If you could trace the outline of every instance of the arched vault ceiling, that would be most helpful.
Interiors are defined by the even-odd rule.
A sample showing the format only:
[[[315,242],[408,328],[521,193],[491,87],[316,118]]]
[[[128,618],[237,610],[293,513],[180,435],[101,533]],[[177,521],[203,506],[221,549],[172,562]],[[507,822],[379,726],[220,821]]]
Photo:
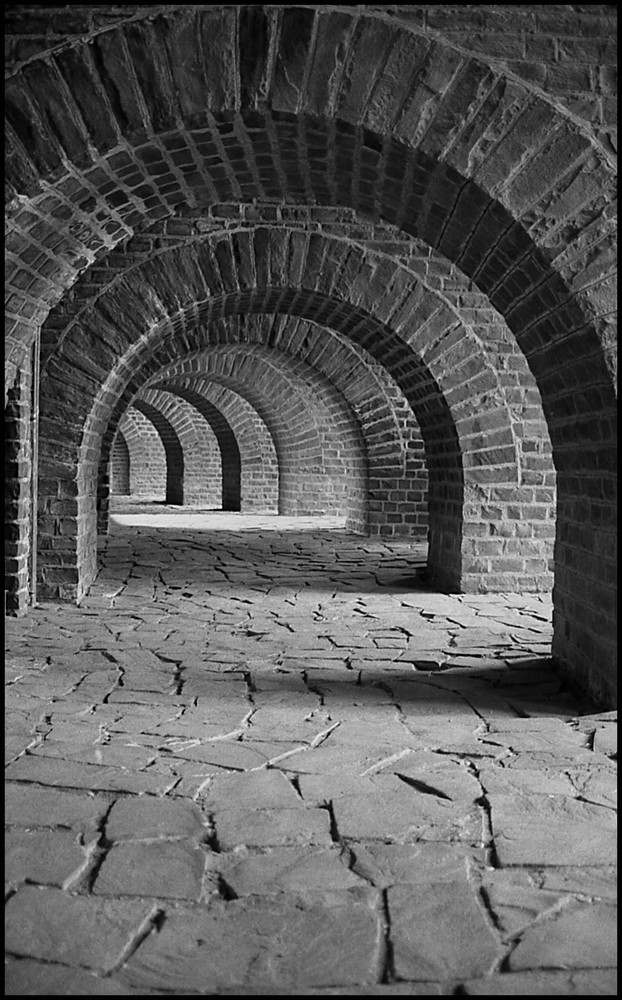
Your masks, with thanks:
[[[391,267],[403,270],[401,285],[419,284],[437,298],[439,309],[444,303],[455,313],[457,320],[481,341],[481,351],[497,351],[497,345],[503,344],[503,354],[512,351],[518,356],[522,354],[507,324],[490,302],[462,272],[442,255],[418,239],[411,238],[394,227],[379,223],[371,224],[351,210],[294,206],[277,210],[249,204],[218,206],[206,216],[162,221],[122,247],[112,251],[80,277],[69,296],[51,311],[42,331],[42,368],[53,353],[59,350],[74,325],[79,326],[84,311],[92,307],[100,296],[113,291],[115,283],[150,261],[181,247],[191,247],[206,240],[214,240],[226,233],[232,235],[238,231],[253,232],[259,225],[283,232],[316,233],[352,248],[352,255],[365,254],[374,270],[390,262]]]
[[[268,348],[274,357],[289,358],[317,373],[343,396],[359,423],[380,423],[384,428],[391,427],[391,437],[399,442],[403,451],[411,441],[419,439],[420,433],[416,420],[403,394],[385,369],[375,363],[369,354],[335,333],[310,322],[296,318],[268,316],[250,316],[245,319],[240,337],[242,345],[256,345],[261,348]],[[189,377],[190,373],[210,373],[213,351],[208,350],[192,359],[185,359],[170,366],[148,381],[147,385]],[[252,392],[252,383],[247,389]]]
[[[466,55],[478,55],[484,62],[528,86],[607,141],[614,97],[616,56],[615,37],[616,19],[611,5],[574,5],[572,17],[563,10],[534,6],[492,7],[488,5],[366,5],[353,12],[351,5],[322,5],[296,4],[306,12],[298,16],[302,22],[314,20],[319,27],[322,14],[346,15],[360,22],[364,18],[399,26],[412,34],[425,35]],[[204,5],[123,5],[123,10],[104,5],[72,6],[36,5],[5,7],[5,27],[8,37],[4,76],[11,77],[27,64],[128,24],[159,15],[172,16],[200,25]],[[269,4],[273,19],[272,30],[282,34],[293,17],[290,4]]]
[[[525,288],[546,282],[550,263],[570,243],[575,270],[585,272],[593,317],[610,311],[609,285],[601,288],[609,257],[608,215],[615,185],[612,167],[593,131],[499,67],[460,51],[439,38],[363,9],[229,7],[171,8],[154,16],[134,18],[22,66],[7,83],[9,219],[10,358],[82,271],[119,242],[177,212],[232,200],[318,203],[353,207],[369,217],[382,218],[438,248],[465,270],[505,316],[525,295]]]
[[[421,420],[420,406],[438,389],[421,381],[425,367],[447,396],[458,420],[481,416],[482,410],[506,409],[506,423],[510,423],[509,410],[520,419],[521,398],[538,396],[534,382],[512,335],[493,310],[478,309],[482,299],[443,262],[414,250],[412,266],[398,264],[390,255],[350,241],[275,225],[266,229],[233,230],[210,237],[204,234],[152,256],[118,255],[121,267],[129,261],[131,271],[119,270],[118,275],[65,330],[61,343],[51,321],[50,344],[60,345],[46,360],[44,393],[49,393],[58,419],[58,400],[67,399],[67,418],[71,424],[96,391],[102,399],[101,385],[112,401],[111,389],[139,367],[138,351],[144,359],[166,333],[167,323],[195,338],[192,326],[222,314],[215,304],[218,296],[228,296],[225,310],[239,314],[251,308],[249,294],[254,296],[252,311],[259,311],[264,288],[299,290],[307,302],[304,318],[314,320],[320,299],[311,304],[316,292],[323,300],[321,323],[331,314],[325,296],[353,307],[349,322],[361,325],[361,335],[349,338],[386,368],[403,389]],[[79,401],[79,389],[56,384],[68,361],[83,376],[83,402]],[[375,317],[376,325],[363,332],[365,312]],[[426,287],[419,275],[423,271],[429,284],[441,284],[439,291]],[[408,241],[402,242],[403,258],[407,259]],[[89,358],[84,352],[85,337],[91,349]],[[459,305],[452,304],[457,284]],[[338,331],[343,322],[326,324]],[[199,350],[202,344],[194,339],[193,350]],[[471,322],[461,322],[462,312]]]

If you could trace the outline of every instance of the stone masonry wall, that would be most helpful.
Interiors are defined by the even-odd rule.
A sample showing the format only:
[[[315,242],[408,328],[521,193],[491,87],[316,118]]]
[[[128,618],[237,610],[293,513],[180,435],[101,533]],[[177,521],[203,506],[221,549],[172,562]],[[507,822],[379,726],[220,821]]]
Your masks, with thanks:
[[[5,488],[5,613],[14,614],[23,613],[28,603],[31,585],[29,531],[32,520],[32,439],[31,424],[32,402],[32,372],[28,367],[15,371],[12,384],[8,390],[5,408],[5,470],[4,474]]]

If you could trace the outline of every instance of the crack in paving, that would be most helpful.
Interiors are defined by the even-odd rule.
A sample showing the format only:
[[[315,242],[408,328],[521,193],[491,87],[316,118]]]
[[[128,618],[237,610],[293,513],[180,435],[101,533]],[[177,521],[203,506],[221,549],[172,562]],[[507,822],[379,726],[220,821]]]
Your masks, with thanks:
[[[153,933],[160,931],[166,918],[165,912],[161,906],[155,905],[132,935],[114,963],[106,968],[103,973],[103,977],[108,977],[123,967],[136,952],[145,939]]]
[[[388,893],[386,889],[382,889],[379,894],[378,902],[376,906],[376,911],[378,918],[378,933],[376,965],[376,983],[381,984],[389,984],[393,982],[395,975],[393,945],[391,938],[391,918],[388,900]]]

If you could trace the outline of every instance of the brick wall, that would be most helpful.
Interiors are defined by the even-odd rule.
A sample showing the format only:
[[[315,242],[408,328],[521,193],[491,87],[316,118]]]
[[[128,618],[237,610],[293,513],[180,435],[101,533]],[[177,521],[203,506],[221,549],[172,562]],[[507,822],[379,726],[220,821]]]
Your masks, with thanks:
[[[122,432],[118,430],[114,440],[110,464],[110,493],[119,496],[126,496],[131,494],[130,479],[130,454],[126,439]]]
[[[164,502],[166,495],[166,450],[157,429],[147,416],[132,406],[125,414],[119,426],[119,431],[127,442],[129,463],[129,494],[135,497],[148,498]]]

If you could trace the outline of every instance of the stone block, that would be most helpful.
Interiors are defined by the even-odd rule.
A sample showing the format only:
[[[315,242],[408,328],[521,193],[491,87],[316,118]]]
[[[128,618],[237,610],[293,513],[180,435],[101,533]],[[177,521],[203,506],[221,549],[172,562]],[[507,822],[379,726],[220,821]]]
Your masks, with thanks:
[[[508,961],[512,971],[540,968],[544,965],[555,968],[590,969],[614,969],[617,963],[617,908],[609,904],[596,901],[584,903],[570,904],[554,918],[525,931]]]
[[[422,794],[404,785],[404,793],[375,793],[345,797],[333,803],[336,826],[340,836],[348,841],[377,840],[412,843],[418,840],[469,841],[480,827],[478,808],[453,803],[428,794]]]
[[[68,895],[57,889],[23,886],[8,902],[6,910],[7,927],[4,945],[11,954],[88,969],[105,971],[113,967],[130,941],[151,913],[152,905],[133,901],[107,900]]]
[[[165,841],[152,843],[128,843],[113,847],[107,854],[98,872],[93,891],[97,895],[120,896],[138,896],[190,900],[198,900],[201,895],[205,865],[205,852],[199,847],[176,841]]]
[[[195,806],[177,801],[145,795],[134,798],[120,798],[112,807],[106,821],[106,836],[108,840],[115,842],[119,841],[179,837],[202,839],[206,832],[205,817]]]
[[[123,768],[85,764],[32,755],[27,755],[11,763],[7,769],[7,778],[19,781],[32,782],[56,788],[100,790],[133,792],[137,794],[148,792],[155,794],[164,794],[175,782],[170,772],[163,774],[154,774],[150,772],[130,772]]]
[[[231,854],[214,855],[211,860],[222,878],[237,897],[256,895],[262,896],[280,893],[298,893],[346,889],[363,884],[360,878],[348,869],[348,855],[343,853],[339,847],[329,848],[299,847],[268,850],[260,853],[243,852],[239,849]]]
[[[616,853],[616,832],[615,814],[609,809],[563,796],[525,795],[495,795],[492,799],[492,824],[497,854],[501,865],[588,865],[613,863]]]
[[[97,975],[86,970],[27,959],[14,959],[9,957],[5,964],[5,989],[8,996],[26,995],[39,996],[50,995],[69,996],[73,995],[80,996],[130,995],[152,995],[148,992],[134,990],[113,978]]]
[[[248,811],[255,809],[291,809],[300,804],[300,799],[290,782],[280,771],[262,770],[239,775],[214,778],[204,793],[203,805],[206,810],[215,810],[236,808]]]
[[[304,845],[328,846],[332,842],[330,832],[330,816],[326,809],[294,809],[288,808],[247,810],[242,808],[218,810],[215,816],[216,837],[221,850],[231,850],[241,846],[256,847]]]
[[[265,990],[346,986],[375,980],[378,918],[373,909],[375,896],[369,890],[354,890],[297,897],[254,897],[226,902],[214,901],[206,909],[189,911],[180,908],[170,913],[159,934],[148,938],[119,974],[122,981],[135,988],[155,988],[190,993],[233,989],[237,986]]]
[[[564,995],[568,996],[591,995],[617,995],[617,971],[612,969],[592,969],[588,971],[567,970],[545,971],[539,969],[530,971],[495,975],[482,979],[468,981],[465,985],[467,995],[487,995],[502,996],[507,995],[534,996],[538,995],[547,996]]]
[[[82,794],[43,787],[37,784],[16,784],[9,781],[5,787],[5,824],[26,827],[40,827],[71,826],[77,829],[94,829],[109,809],[109,801],[103,797],[96,797],[92,791],[85,790]]]
[[[85,863],[86,857],[77,840],[77,833],[63,830],[18,831],[12,830],[5,833],[5,881],[11,884],[26,882],[62,887],[65,881]]]
[[[462,884],[428,883],[415,889],[411,885],[388,888],[388,904],[395,973],[398,978],[415,980],[422,979],[434,980],[463,979],[485,974],[502,950],[478,901],[475,888],[468,883],[465,874]]]

